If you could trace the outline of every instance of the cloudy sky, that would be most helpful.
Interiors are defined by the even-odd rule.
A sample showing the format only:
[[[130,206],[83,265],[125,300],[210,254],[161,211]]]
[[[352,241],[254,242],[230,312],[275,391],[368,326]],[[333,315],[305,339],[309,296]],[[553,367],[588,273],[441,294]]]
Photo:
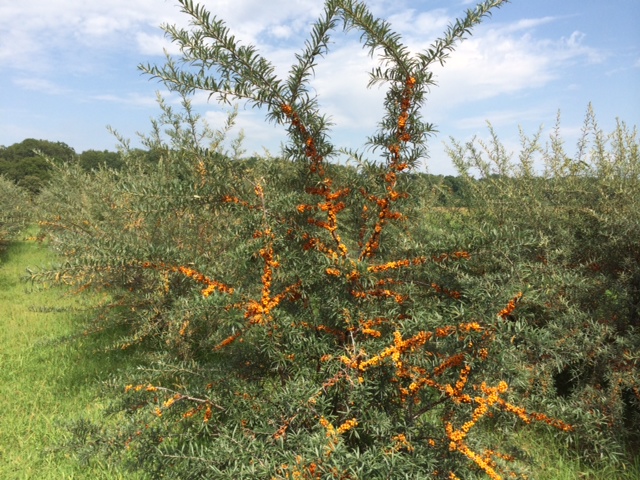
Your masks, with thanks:
[[[442,146],[451,136],[459,140],[486,136],[486,121],[490,121],[508,146],[517,147],[518,126],[533,134],[541,124],[549,132],[560,109],[563,134],[572,152],[588,103],[592,102],[601,128],[611,130],[617,117],[632,125],[640,125],[640,0],[513,0],[476,28],[472,37],[460,44],[443,69],[436,71],[438,86],[431,91],[423,117],[436,125],[440,133],[430,141],[430,157],[424,164],[431,173],[454,173]],[[66,142],[79,153],[87,149],[114,150],[117,142],[106,128],[108,124],[136,143],[136,132],[149,132],[150,119],[160,113],[155,100],[158,91],[175,100],[160,84],[139,73],[139,63],[164,63],[164,49],[176,54],[158,26],[163,23],[186,25],[188,20],[172,0],[30,0],[26,2],[0,2],[0,145],[7,146],[27,138]],[[357,35],[334,34],[333,51],[319,64],[313,84],[323,110],[335,121],[333,138],[337,146],[359,148],[379,120],[384,89],[365,90],[371,61],[358,44]],[[259,45],[261,53],[275,64],[279,72],[286,73],[322,6],[321,0],[200,0],[211,11],[225,20],[239,39]],[[425,48],[458,16],[476,2],[472,0],[372,0],[367,2],[374,13],[389,20],[414,52]],[[267,150],[276,155],[284,136],[280,128],[264,122],[264,113],[241,106],[238,127],[245,130],[248,154]],[[200,96],[195,99],[198,108],[213,126],[221,126],[226,110]]]

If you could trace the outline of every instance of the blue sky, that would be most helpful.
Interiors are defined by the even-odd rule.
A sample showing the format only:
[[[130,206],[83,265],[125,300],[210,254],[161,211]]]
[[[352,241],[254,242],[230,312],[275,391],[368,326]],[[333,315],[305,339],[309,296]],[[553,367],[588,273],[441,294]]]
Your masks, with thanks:
[[[562,132],[569,152],[573,151],[588,103],[592,101],[600,126],[606,131],[613,129],[617,117],[631,125],[640,125],[640,0],[514,0],[489,17],[454,52],[443,69],[436,71],[438,86],[432,90],[423,112],[426,120],[436,124],[440,134],[430,140],[430,158],[424,162],[430,173],[455,173],[442,145],[450,136],[462,141],[487,135],[486,121],[490,121],[509,149],[517,149],[519,126],[532,135],[542,124],[548,134],[561,110]],[[167,43],[159,26],[162,22],[185,25],[187,20],[173,0],[30,0],[26,2],[2,2],[0,10],[0,145],[7,146],[27,138],[66,142],[79,153],[87,149],[114,150],[117,142],[106,128],[108,124],[136,144],[136,132],[149,132],[151,118],[160,113],[155,100],[158,91],[175,100],[161,85],[139,73],[139,63],[164,63],[163,48],[175,53],[175,47]],[[337,146],[359,148],[379,120],[384,89],[365,90],[370,60],[359,46],[357,36],[335,32],[333,49],[319,66],[313,84],[323,109],[335,122],[333,138]],[[319,0],[201,0],[213,13],[226,20],[239,39],[259,45],[261,52],[285,74],[323,3]],[[468,0],[373,0],[367,2],[374,13],[391,21],[413,52],[427,47],[462,12],[476,3]],[[245,130],[247,154],[268,150],[276,156],[285,137],[282,129],[264,122],[264,112],[241,107],[236,129]],[[226,110],[198,94],[193,102],[213,127],[222,126]]]

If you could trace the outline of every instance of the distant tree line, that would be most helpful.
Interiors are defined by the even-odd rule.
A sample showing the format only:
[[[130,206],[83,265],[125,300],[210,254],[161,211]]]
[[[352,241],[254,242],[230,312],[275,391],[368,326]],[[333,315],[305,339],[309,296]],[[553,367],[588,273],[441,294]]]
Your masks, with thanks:
[[[87,172],[103,168],[121,171],[125,166],[125,161],[119,153],[114,151],[89,149],[78,154],[74,149],[65,143],[30,138],[6,147],[0,145],[0,175],[33,194],[37,194],[52,179],[53,163],[66,164],[76,164]],[[465,200],[468,196],[468,185],[460,176],[440,175],[416,172],[402,174],[420,183],[423,188],[440,206],[465,206]],[[148,150],[138,150],[134,153],[142,156],[152,165],[158,162],[163,152]],[[255,156],[240,160],[251,167],[266,160]]]
[[[117,169],[122,168],[123,162],[118,153],[110,151],[87,150],[79,154],[70,146],[62,142],[55,142],[30,138],[6,147],[0,145],[0,175],[20,186],[32,193],[38,193],[51,178],[53,166],[51,162],[70,163],[78,163],[84,170],[89,171],[102,167]]]

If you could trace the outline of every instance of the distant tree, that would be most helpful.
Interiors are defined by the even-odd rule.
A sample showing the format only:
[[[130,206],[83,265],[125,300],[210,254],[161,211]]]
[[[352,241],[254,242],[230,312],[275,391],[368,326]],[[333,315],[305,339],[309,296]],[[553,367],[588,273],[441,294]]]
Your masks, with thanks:
[[[106,150],[102,151],[94,150],[86,150],[78,156],[78,163],[84,170],[89,171],[97,169],[101,167],[105,167],[118,170],[121,169],[124,164],[123,160],[117,152],[113,152]]]
[[[6,160],[19,160],[25,158],[30,158],[39,156],[33,151],[38,151],[48,157],[63,161],[72,161],[77,154],[73,148],[62,142],[53,142],[45,140],[38,140],[29,138],[8,147],[0,148],[0,157]]]
[[[62,142],[53,142],[45,140],[26,139],[23,141],[0,149],[0,174],[17,184],[21,185],[33,193],[37,193],[45,182],[49,180],[51,167],[46,158],[66,163],[73,161],[76,157],[76,153],[73,148]]]
[[[446,175],[443,180],[443,187],[445,187],[449,193],[448,206],[459,206],[467,200],[470,194],[469,191],[469,183],[473,181],[472,179],[466,180],[459,176]]]

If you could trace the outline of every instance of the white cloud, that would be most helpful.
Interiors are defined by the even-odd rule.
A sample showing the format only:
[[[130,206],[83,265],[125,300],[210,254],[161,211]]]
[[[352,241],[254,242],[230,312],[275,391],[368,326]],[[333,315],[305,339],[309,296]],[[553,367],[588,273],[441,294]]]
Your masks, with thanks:
[[[491,27],[479,28],[472,37],[461,43],[443,68],[436,71],[439,86],[430,95],[427,108],[442,120],[458,105],[498,97],[534,92],[561,77],[563,70],[569,63],[601,61],[603,57],[598,51],[587,46],[585,36],[577,32],[558,38],[542,38],[534,31],[537,27],[557,21],[554,17],[524,19]],[[320,59],[312,85],[312,94],[317,92],[322,112],[330,116],[342,138],[357,137],[364,140],[363,133],[372,135],[381,116],[384,89],[365,90],[368,74],[373,62],[352,35],[345,38],[341,32],[334,32],[335,43],[326,58]],[[390,16],[389,20],[404,36],[406,42],[414,51],[428,47],[433,38],[441,34],[451,20],[446,11],[440,9],[418,14],[412,9]],[[259,30],[277,39],[283,37],[291,38],[296,47],[280,48],[263,44],[261,50],[269,60],[273,61],[278,72],[285,75],[294,59],[293,53],[303,44],[295,41],[300,28],[282,28],[275,22],[263,21],[260,27],[256,26],[253,35]],[[519,111],[515,109],[497,110],[480,117],[470,117],[454,123],[460,128],[482,127],[486,118],[491,118],[495,124],[517,124],[524,120],[535,120],[549,112],[538,109]],[[249,121],[244,125],[251,134],[268,140],[274,134],[271,125],[265,131],[258,126],[264,117],[258,111],[254,121]],[[241,14],[249,6],[261,8],[250,1],[231,14],[230,25],[236,22],[241,31],[249,31],[248,25],[255,25],[254,20],[242,23]]]
[[[140,53],[144,55],[155,56],[163,56],[165,51],[171,55],[180,55],[180,48],[174,43],[170,42],[168,38],[161,32],[157,33],[138,32],[135,37],[137,48]]]
[[[459,119],[452,124],[457,128],[466,129],[483,129],[487,127],[487,119],[490,119],[491,125],[495,127],[506,126],[516,126],[530,120],[537,121],[539,118],[547,116],[549,113],[548,109],[544,107],[536,107],[527,109],[515,108],[500,110],[489,111],[478,116],[473,116]]]
[[[518,32],[524,30],[530,30],[534,29],[539,26],[548,24],[557,21],[559,18],[551,16],[545,16],[547,17],[535,18],[529,18],[521,19],[517,21],[504,26],[500,29],[504,33],[513,33]]]
[[[269,33],[274,37],[280,39],[284,39],[291,38],[293,34],[293,31],[291,27],[287,25],[274,25],[269,28]]]
[[[143,95],[135,93],[131,93],[124,95],[106,94],[90,96],[89,100],[95,100],[103,102],[123,104],[126,105],[140,107],[152,107],[157,105],[157,100],[156,96],[148,95]]]
[[[604,56],[595,49],[583,45],[583,36],[576,31],[568,37],[558,39],[538,38],[528,31],[516,35],[511,32],[522,29],[522,22],[516,30],[512,25],[482,31],[459,45],[458,49],[451,55],[444,68],[436,70],[439,86],[434,92],[432,98],[439,108],[501,96],[536,90],[545,86],[561,77],[566,68],[575,62],[601,62]]]
[[[549,68],[549,57],[535,54],[531,49],[527,38],[520,39],[490,34],[485,37],[475,37],[463,43],[447,62],[444,69],[437,69],[438,94],[446,96],[448,104],[457,104],[519,91],[526,88],[539,88],[554,78]]]
[[[77,24],[78,29],[75,34],[78,39],[85,39],[88,37],[105,37],[115,33],[126,32],[131,26],[131,22],[126,19],[120,19],[110,15],[97,14],[87,17]]]
[[[53,95],[59,95],[69,92],[66,88],[60,86],[48,80],[40,78],[23,77],[13,79],[14,84],[23,89]]]
[[[278,39],[289,38],[294,34],[306,32],[309,23],[315,20],[323,9],[323,2],[315,0],[299,0],[295,2],[288,0],[272,0],[268,2],[261,0],[220,0],[215,3],[215,9],[212,5],[210,9],[217,18],[223,19],[233,33],[241,42],[258,43],[259,38],[272,36]]]
[[[234,128],[229,133],[226,144],[228,145],[230,141],[236,138],[240,131],[244,131],[246,135],[243,147],[246,151],[246,154],[250,156],[254,154],[260,155],[264,154],[265,147],[273,155],[280,154],[279,150],[280,144],[286,142],[286,133],[283,128],[265,122],[263,112],[256,110],[248,110],[240,109]],[[213,108],[206,111],[203,117],[213,129],[217,129],[224,125],[227,119],[228,111],[221,108]]]
[[[59,58],[67,54],[76,53],[82,47],[112,49],[130,47],[131,41],[139,31],[153,29],[162,22],[180,16],[172,3],[166,1],[150,0],[138,0],[134,2],[123,0],[104,0],[100,2],[79,2],[75,0],[31,0],[27,2],[11,2],[0,8],[0,29],[3,33],[0,39],[0,65],[26,70],[53,68],[52,57]]]
[[[322,108],[331,116],[333,121],[346,127],[352,126],[371,128],[379,119],[379,115],[372,115],[372,112],[380,111],[384,92],[378,88],[370,89],[365,89],[369,79],[368,71],[376,64],[359,45],[354,43],[350,43],[335,49],[321,62],[316,71],[316,76],[312,81],[312,85],[318,95],[319,102]]]
[[[437,9],[426,12],[417,13],[415,9],[408,9],[391,15],[388,19],[393,28],[400,32],[404,32],[404,35],[410,42],[418,39],[432,41],[444,32],[447,27],[454,19],[448,15],[446,9]]]

